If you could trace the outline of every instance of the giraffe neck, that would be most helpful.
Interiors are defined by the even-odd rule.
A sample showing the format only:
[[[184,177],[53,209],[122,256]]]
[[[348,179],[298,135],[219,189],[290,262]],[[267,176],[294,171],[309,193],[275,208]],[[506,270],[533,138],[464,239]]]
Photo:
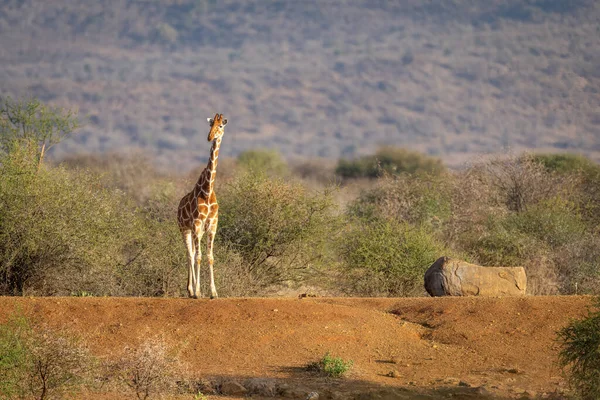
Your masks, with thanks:
[[[211,148],[210,157],[206,168],[201,175],[196,185],[199,190],[205,194],[210,194],[214,189],[214,183],[216,176],[216,171],[218,160],[219,150],[222,138],[220,136],[214,140]]]

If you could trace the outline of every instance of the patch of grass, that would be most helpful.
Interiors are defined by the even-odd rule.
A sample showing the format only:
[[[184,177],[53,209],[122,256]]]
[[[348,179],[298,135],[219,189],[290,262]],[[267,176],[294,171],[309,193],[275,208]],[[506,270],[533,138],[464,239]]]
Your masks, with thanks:
[[[353,361],[351,360],[346,361],[340,357],[332,357],[328,351],[320,360],[312,363],[307,366],[308,371],[314,371],[326,376],[331,377],[338,378],[343,376],[351,369],[353,365]]]

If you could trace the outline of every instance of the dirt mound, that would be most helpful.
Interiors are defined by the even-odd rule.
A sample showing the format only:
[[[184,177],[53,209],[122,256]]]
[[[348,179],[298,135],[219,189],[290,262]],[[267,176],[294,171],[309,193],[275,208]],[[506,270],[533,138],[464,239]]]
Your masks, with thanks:
[[[430,396],[432,388],[453,387],[457,390],[474,390],[482,396],[486,393],[511,397],[526,393],[547,393],[564,390],[565,383],[556,364],[555,332],[571,319],[584,315],[590,302],[589,297],[562,297],[362,299],[343,298],[267,299],[231,299],[205,300],[126,298],[0,298],[0,321],[5,321],[12,313],[19,312],[52,327],[66,328],[83,335],[96,355],[108,359],[119,357],[127,346],[135,346],[147,339],[159,336],[178,354],[193,376],[220,382],[267,379],[272,390],[288,390],[289,397],[302,396],[305,391],[319,391],[331,398],[367,391],[394,391],[390,398],[401,398],[402,391],[410,390],[408,395]],[[304,369],[307,364],[320,358],[327,352],[355,362],[349,378],[333,381],[317,377]]]

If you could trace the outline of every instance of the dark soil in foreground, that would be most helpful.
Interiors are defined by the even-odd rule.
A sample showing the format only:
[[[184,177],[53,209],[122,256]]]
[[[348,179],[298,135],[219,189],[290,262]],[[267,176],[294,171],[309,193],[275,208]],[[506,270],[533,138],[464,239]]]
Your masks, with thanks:
[[[406,399],[463,398],[468,399],[557,397],[568,389],[557,362],[556,331],[575,318],[585,315],[591,299],[583,296],[557,297],[496,298],[413,298],[391,299],[331,298],[282,299],[278,298],[234,298],[211,300],[120,298],[0,298],[0,322],[4,322],[12,313],[21,312],[37,322],[57,328],[66,328],[85,338],[93,354],[104,359],[118,358],[128,346],[135,346],[149,338],[160,337],[177,353],[192,377],[205,382],[205,390],[218,389],[236,382],[253,392],[255,398],[277,397],[302,398],[315,390],[321,398]],[[318,360],[327,352],[353,361],[354,365],[347,377],[340,379],[322,378],[304,368],[311,362]],[[114,393],[93,398],[132,398],[132,394]],[[245,397],[230,395],[231,399]]]

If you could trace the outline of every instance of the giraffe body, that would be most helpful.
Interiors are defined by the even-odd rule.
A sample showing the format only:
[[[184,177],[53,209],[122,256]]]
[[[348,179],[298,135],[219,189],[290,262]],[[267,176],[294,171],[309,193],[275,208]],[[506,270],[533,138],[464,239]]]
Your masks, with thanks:
[[[207,166],[202,172],[192,191],[188,193],[181,199],[178,209],[178,222],[186,247],[188,255],[188,293],[190,297],[196,298],[201,297],[200,278],[200,270],[201,258],[200,241],[205,233],[207,237],[207,257],[209,268],[211,298],[217,298],[217,293],[214,278],[213,264],[214,260],[213,253],[213,245],[218,223],[218,204],[216,195],[214,191],[214,185],[219,151],[223,133],[227,121],[222,114],[216,114],[213,119],[208,119],[211,128],[208,135],[208,140],[213,142]]]

